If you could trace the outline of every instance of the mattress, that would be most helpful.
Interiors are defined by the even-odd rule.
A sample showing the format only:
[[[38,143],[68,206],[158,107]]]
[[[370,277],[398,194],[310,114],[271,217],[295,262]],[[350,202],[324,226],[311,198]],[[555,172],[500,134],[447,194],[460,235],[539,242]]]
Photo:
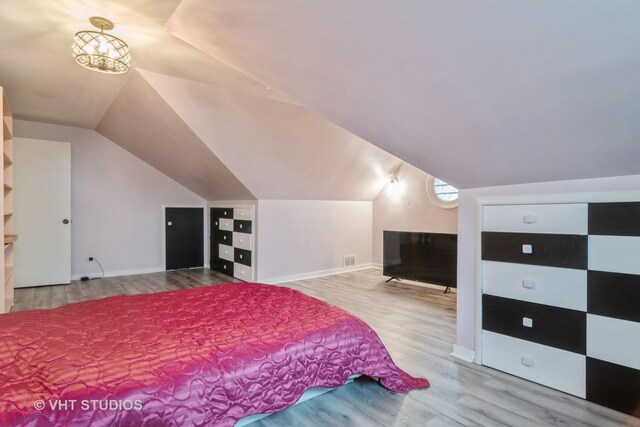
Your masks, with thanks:
[[[413,377],[397,367],[377,335],[365,322],[339,308],[288,288],[252,283],[234,283],[182,290],[130,296],[120,296],[71,304],[56,309],[26,311],[0,315],[0,425],[186,426],[191,425],[233,426],[238,419],[251,415],[277,412],[294,404],[306,390],[316,387],[338,387],[351,376],[359,374],[377,378],[381,385],[397,393],[429,386],[428,380]]]

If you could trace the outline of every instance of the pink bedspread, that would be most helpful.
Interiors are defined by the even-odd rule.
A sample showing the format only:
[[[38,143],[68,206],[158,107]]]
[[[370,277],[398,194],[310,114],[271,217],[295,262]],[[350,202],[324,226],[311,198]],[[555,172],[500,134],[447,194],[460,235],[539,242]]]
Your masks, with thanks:
[[[427,380],[412,377],[396,367],[377,335],[367,324],[343,310],[288,288],[258,284],[241,283],[132,296],[120,296],[72,304],[57,309],[29,311],[0,315],[0,426],[26,425],[33,426],[174,426],[197,425],[232,426],[238,419],[252,414],[276,412],[294,404],[304,391],[312,387],[333,387],[342,385],[349,376],[359,373],[378,378],[383,386],[397,392],[428,386]]]

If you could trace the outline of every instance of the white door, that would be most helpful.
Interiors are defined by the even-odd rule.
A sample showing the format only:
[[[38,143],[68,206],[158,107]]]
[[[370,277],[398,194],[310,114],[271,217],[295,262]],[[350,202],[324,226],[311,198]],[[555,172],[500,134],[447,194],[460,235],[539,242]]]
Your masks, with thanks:
[[[25,287],[69,283],[71,278],[71,151],[69,143],[20,138],[14,138],[14,212],[13,219],[18,240],[15,244],[15,260],[14,265],[15,287]]]

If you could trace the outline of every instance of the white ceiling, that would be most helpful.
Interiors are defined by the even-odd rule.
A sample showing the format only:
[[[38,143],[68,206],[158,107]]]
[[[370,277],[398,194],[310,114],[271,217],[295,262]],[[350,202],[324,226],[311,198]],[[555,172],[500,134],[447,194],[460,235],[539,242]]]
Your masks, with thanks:
[[[263,97],[288,101],[287,97],[278,92],[266,89],[263,85],[171,35],[163,27],[179,3],[179,0],[73,0],[55,1],[29,0],[11,1],[5,0],[0,3],[0,85],[6,89],[11,101],[13,113],[18,118],[91,128],[96,126],[130,75],[107,75],[84,69],[75,63],[71,54],[71,42],[75,32],[93,28],[88,21],[89,16],[104,16],[116,24],[115,29],[108,32],[124,39],[130,46],[133,66],[212,84]]]
[[[220,182],[203,182],[216,176],[228,178],[227,194],[250,195],[254,191],[265,197],[371,199],[378,182],[399,161],[384,150],[461,188],[640,173],[640,2],[635,0],[281,0],[275,3],[256,0],[30,0],[0,2],[0,85],[6,87],[16,118],[95,128],[200,194],[218,194]],[[71,38],[76,31],[90,28],[87,18],[98,14],[116,22],[116,28],[110,32],[130,43],[134,69],[151,71],[145,78],[132,72],[122,76],[104,75],[81,68],[71,59]],[[163,129],[169,135],[161,146],[178,147],[182,139],[195,150],[182,152],[208,160],[189,178],[190,171],[172,168],[171,153],[152,149],[165,136],[160,132],[138,132],[138,122],[153,123],[154,114],[173,124]],[[260,144],[274,158],[254,166],[265,170],[249,172],[225,143]],[[352,159],[341,163],[342,171],[324,171],[320,159]],[[200,95],[197,83],[189,83],[191,96],[182,100],[178,80],[205,84]],[[274,104],[268,113],[253,96],[297,105]],[[260,177],[276,165],[284,173],[269,182]],[[383,149],[363,149],[372,156],[358,155],[365,139]],[[155,88],[148,81],[155,72],[166,76]],[[313,111],[350,132],[311,117]],[[327,175],[322,185],[314,188],[318,176]],[[300,150],[290,156],[277,155],[288,150]],[[126,99],[136,110],[116,101]],[[219,114],[208,124],[207,114]],[[132,129],[128,136],[117,129]],[[335,138],[323,146],[323,138]]]
[[[183,0],[166,26],[171,33],[293,98],[300,104],[391,153],[462,188],[640,173],[640,3],[636,0],[445,1],[437,0],[329,0],[315,1],[281,0],[273,3],[260,0]]]
[[[142,70],[137,71],[182,120],[257,199],[374,200],[401,164],[401,160],[328,121],[298,106],[247,95],[213,86]],[[154,102],[144,105],[145,113],[135,120],[135,128],[157,128],[160,115],[157,111],[162,102]],[[102,121],[98,130],[104,133],[127,124],[114,122],[104,126]],[[129,144],[148,145],[150,138],[141,139],[131,135]],[[164,152],[170,150],[160,141],[156,141],[156,152]],[[174,141],[169,146],[181,146],[180,151],[186,151],[185,141]],[[196,168],[190,167],[189,172],[194,178],[198,175]],[[214,163],[207,169],[211,171],[218,168]],[[128,119],[131,113],[124,113],[121,118]],[[128,90],[129,82],[119,97]],[[127,130],[125,134],[136,132]]]

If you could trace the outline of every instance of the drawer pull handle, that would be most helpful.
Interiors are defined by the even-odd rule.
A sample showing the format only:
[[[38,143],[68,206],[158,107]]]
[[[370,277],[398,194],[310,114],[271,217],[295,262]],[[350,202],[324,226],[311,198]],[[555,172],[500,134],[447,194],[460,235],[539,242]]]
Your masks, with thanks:
[[[226,240],[226,236],[223,236],[223,240]]]
[[[527,279],[523,279],[522,282],[522,287],[526,289],[535,289],[535,283],[533,280]]]
[[[534,362],[533,359],[525,357],[521,357],[521,363],[523,366],[532,367],[534,366]]]
[[[528,224],[533,224],[537,223],[537,216],[533,214],[525,214],[523,217],[523,223]]]
[[[240,259],[243,259],[243,255],[241,253],[239,256]]]
[[[531,328],[533,327],[533,319],[525,317],[524,316],[522,322],[523,326]]]
[[[239,228],[242,229],[243,227],[242,223],[241,225],[240,223]]]
[[[532,254],[533,252],[533,246],[530,244],[523,244],[522,247],[522,253],[527,254]]]

